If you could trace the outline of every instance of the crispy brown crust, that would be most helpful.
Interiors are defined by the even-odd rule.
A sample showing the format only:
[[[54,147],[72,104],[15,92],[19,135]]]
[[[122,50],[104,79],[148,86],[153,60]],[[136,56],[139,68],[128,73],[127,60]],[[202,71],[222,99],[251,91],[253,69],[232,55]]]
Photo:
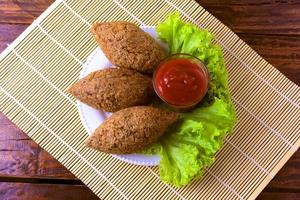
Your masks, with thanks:
[[[146,33],[137,26],[131,23],[122,21],[116,22],[109,22],[97,23],[93,24],[91,31],[95,37],[96,40],[108,59],[115,65],[119,67],[129,68],[145,73],[152,73],[155,69],[158,64],[163,58],[165,54],[161,48],[156,42],[150,35]]]
[[[122,109],[133,106],[140,105],[144,105],[148,103],[153,96],[154,92],[152,86],[152,82],[150,77],[141,74],[132,70],[121,68],[107,68],[109,69],[99,70],[94,72],[85,77],[69,87],[68,92],[76,98],[82,102],[96,109],[97,109],[109,112],[115,112]]]
[[[94,134],[87,139],[86,145],[91,148],[107,153],[120,154],[124,154],[136,152],[143,149],[149,145],[155,142],[162,136],[165,131],[167,127],[174,123],[179,117],[178,113],[164,111],[164,110],[148,106],[138,106],[121,110],[115,113],[109,118],[98,128],[96,130]]]

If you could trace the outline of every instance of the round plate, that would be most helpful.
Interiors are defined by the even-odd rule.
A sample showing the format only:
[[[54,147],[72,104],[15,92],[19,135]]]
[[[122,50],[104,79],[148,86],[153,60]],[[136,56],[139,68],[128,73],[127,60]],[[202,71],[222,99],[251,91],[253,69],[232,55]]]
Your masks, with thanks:
[[[96,128],[100,126],[112,113],[104,112],[94,109],[84,104],[77,100],[77,104],[81,120],[83,124],[89,135],[90,135],[94,132]],[[79,77],[80,79],[86,76],[90,73],[94,71],[107,68],[113,66],[110,62],[106,57],[100,48],[96,48],[93,52],[88,58],[86,63],[84,65]],[[151,166],[157,165],[159,161],[159,155],[149,155],[149,156],[141,154],[137,154],[117,155],[111,155],[116,158],[131,164]],[[150,34],[159,44],[163,49],[167,50],[166,45],[158,40],[156,36],[155,27],[143,26],[142,29],[146,32]]]

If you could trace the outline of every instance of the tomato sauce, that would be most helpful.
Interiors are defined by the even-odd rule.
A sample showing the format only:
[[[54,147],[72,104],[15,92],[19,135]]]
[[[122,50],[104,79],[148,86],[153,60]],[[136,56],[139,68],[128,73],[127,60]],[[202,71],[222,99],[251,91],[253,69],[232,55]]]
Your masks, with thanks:
[[[189,106],[198,103],[205,95],[207,91],[208,87],[208,75],[205,67],[200,61],[195,58],[191,59],[183,58],[174,58],[161,63],[154,75],[154,86],[156,91],[160,97],[167,103],[177,106]]]

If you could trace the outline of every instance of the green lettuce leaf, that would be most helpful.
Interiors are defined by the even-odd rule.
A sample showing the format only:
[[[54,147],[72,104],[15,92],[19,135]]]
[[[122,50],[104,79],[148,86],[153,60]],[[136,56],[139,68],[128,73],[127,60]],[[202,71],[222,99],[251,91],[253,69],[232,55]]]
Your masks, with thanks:
[[[220,46],[212,44],[213,35],[206,30],[203,30],[192,24],[183,22],[179,13],[173,13],[167,17],[165,21],[158,24],[156,29],[159,39],[167,43],[169,48],[169,54],[182,53],[187,53],[199,58],[206,65],[210,75],[209,90],[201,105],[188,113],[181,113],[181,120],[170,127],[166,134],[162,137],[160,141],[144,151],[147,154],[159,154],[161,158],[159,165],[160,176],[163,181],[178,187],[187,185],[193,180],[202,176],[206,167],[210,166],[214,162],[216,152],[221,148],[225,136],[231,132],[236,122],[235,110],[230,98],[228,86],[228,76],[225,68],[222,50]]]
[[[182,114],[183,120],[172,126],[166,135],[161,139],[160,143],[162,147],[162,151],[160,151],[161,160],[159,165],[160,175],[161,179],[166,182],[178,186],[185,186],[195,178],[200,176],[203,174],[203,170],[215,161],[214,154],[221,148],[225,135],[231,131],[235,123],[235,116],[230,110],[227,103],[220,99],[216,98],[213,104],[207,107],[201,107],[194,110],[190,113],[186,113]]]

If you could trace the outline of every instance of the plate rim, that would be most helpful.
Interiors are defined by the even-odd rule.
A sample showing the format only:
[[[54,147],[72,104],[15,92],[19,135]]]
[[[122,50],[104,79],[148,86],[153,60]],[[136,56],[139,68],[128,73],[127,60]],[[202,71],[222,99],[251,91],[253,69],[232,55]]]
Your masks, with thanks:
[[[158,154],[154,155],[149,155],[149,157],[151,157],[154,159],[156,159],[156,161],[152,161],[146,162],[142,161],[138,161],[130,159],[128,159],[125,155],[117,154],[109,154],[109,155],[122,161],[130,164],[146,166],[156,166],[159,164],[160,158]],[[83,103],[78,100],[76,100],[76,103],[81,122],[86,131],[89,136],[93,133],[92,129],[88,124],[86,118],[83,113],[83,107],[82,107],[84,103]],[[86,76],[87,71],[87,67],[91,64],[90,63],[101,49],[98,47],[96,47],[91,54],[87,57],[86,61],[83,65],[83,67],[81,71],[80,72],[79,79],[80,79]],[[155,29],[155,26],[140,26],[141,29]],[[136,154],[138,155],[142,155],[146,157],[148,156],[144,154]]]

